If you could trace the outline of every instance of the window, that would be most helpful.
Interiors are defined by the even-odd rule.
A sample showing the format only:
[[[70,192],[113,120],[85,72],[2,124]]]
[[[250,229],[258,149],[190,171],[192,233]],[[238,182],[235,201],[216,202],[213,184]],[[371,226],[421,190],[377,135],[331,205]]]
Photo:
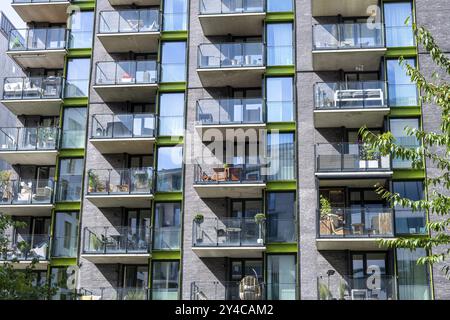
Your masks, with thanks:
[[[293,1],[291,0],[267,0],[267,11],[270,12],[289,12],[293,11]]]
[[[177,300],[178,296],[179,262],[177,261],[154,261],[152,268],[152,300]]]
[[[268,145],[267,150],[270,160],[270,167],[268,171],[269,176],[268,179],[273,181],[274,180],[295,180],[295,156],[294,133],[268,133]]]
[[[129,294],[131,296],[130,300],[136,299],[137,297],[142,296],[142,299],[147,296],[148,280],[148,266],[144,265],[125,265],[123,273],[123,286],[122,299],[127,300]]]
[[[180,31],[187,30],[187,0],[164,0],[164,31]]]
[[[62,148],[84,148],[85,142],[86,115],[86,108],[65,108],[64,111],[63,127],[63,131]]]
[[[295,193],[291,192],[271,192],[267,194],[267,209],[266,234],[267,242],[296,242],[295,217]]]
[[[89,89],[90,59],[69,59],[68,61],[66,78],[65,95],[66,98],[81,97],[87,97],[88,95]]]
[[[183,151],[182,147],[160,147],[158,150],[157,175],[157,191],[162,192],[174,192],[181,191],[182,187],[182,156]]]
[[[56,212],[55,217],[55,223],[53,239],[52,248],[52,257],[77,257],[78,230],[78,212]]]
[[[293,30],[292,23],[278,23],[274,24],[267,24],[267,64],[270,66],[293,65]]]
[[[184,124],[184,106],[185,98],[184,93],[164,93],[160,95],[159,121],[160,119],[159,130],[159,136],[183,136]]]
[[[69,48],[92,48],[92,40],[94,20],[94,11],[75,11],[71,17],[71,27],[69,39]]]
[[[75,270],[70,271],[67,267],[51,267],[51,279],[50,281],[52,286],[56,286],[58,289],[56,294],[52,298],[52,300],[73,300],[75,292],[76,291],[72,289],[68,289],[69,286],[75,288],[77,284],[73,281],[77,278],[74,276]]]
[[[426,256],[426,251],[423,249],[417,249],[413,251],[401,248],[402,249],[396,249],[397,257],[397,266],[399,299],[404,300],[430,300],[430,292],[428,270],[428,265],[417,264],[417,260],[421,257]]]
[[[295,255],[267,255],[267,300],[296,300],[296,259]]]
[[[426,233],[425,223],[426,225],[425,212],[415,211],[413,212],[410,208],[406,208],[399,205],[395,207],[395,222],[396,234],[422,234]],[[424,193],[423,181],[393,181],[393,193],[399,193],[401,197],[407,198],[414,201],[422,200]]]
[[[414,148],[419,146],[419,142],[415,136],[409,136],[405,129],[406,127],[413,128],[419,128],[419,119],[415,118],[411,118],[409,119],[390,119],[390,130],[393,135],[396,139],[398,144],[404,147],[410,147]],[[410,160],[403,160],[400,158],[394,158],[393,161],[393,168],[397,169],[402,168],[411,168],[412,164]]]
[[[181,212],[181,207],[180,203],[157,203],[155,207],[154,239],[153,248],[156,250],[162,250],[166,249],[175,250],[180,248],[180,236],[181,230],[180,226]]]
[[[412,27],[413,18],[412,17],[412,2],[398,2],[384,3],[384,15],[386,30],[386,47],[406,47],[415,45]],[[409,17],[408,24],[405,23]]]
[[[388,84],[389,106],[418,106],[418,91],[415,83],[414,84],[406,73],[405,69],[399,63],[398,59],[388,59],[387,62],[387,76]],[[415,59],[405,59],[405,62],[409,63],[410,65],[415,66]]]
[[[267,122],[287,122],[294,121],[294,100],[293,79],[289,77],[277,78],[272,78],[270,77],[266,79],[266,98],[267,118]]]
[[[163,42],[162,47],[162,55],[161,68],[162,72],[161,79],[162,82],[182,82],[186,81],[186,42]]]
[[[60,160],[59,175],[58,188],[57,201],[80,201],[81,195],[82,184],[83,164],[84,160],[82,159],[72,158],[74,159],[64,159]]]

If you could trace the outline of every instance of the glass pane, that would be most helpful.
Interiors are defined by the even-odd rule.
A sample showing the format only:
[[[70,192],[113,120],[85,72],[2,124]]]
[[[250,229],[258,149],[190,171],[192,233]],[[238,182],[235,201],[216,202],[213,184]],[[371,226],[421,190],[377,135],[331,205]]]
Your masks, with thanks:
[[[58,187],[58,192],[57,201],[79,201],[81,197],[82,177],[84,159],[62,159],[60,162],[60,167]]]
[[[293,1],[291,0],[267,0],[267,11],[270,12],[289,12],[293,11]]]
[[[386,28],[386,47],[401,47],[414,46],[414,37],[412,27],[413,18],[412,17],[412,2],[395,2],[391,3],[384,3],[384,17]],[[408,24],[405,23],[409,17]]]
[[[272,300],[295,300],[296,296],[296,272],[295,255],[267,255],[267,299]]]
[[[160,119],[159,134],[161,136],[183,136],[184,126],[184,117],[185,97],[183,93],[172,93],[168,94],[160,94],[159,121]]]
[[[182,187],[182,151],[183,153],[182,147],[160,147],[158,150],[158,157],[157,186],[157,190],[161,192],[167,192],[180,191]]]
[[[154,261],[152,271],[152,300],[178,300],[178,277],[179,261]]]
[[[187,30],[187,0],[164,0],[164,31],[180,31]]]
[[[92,41],[94,18],[94,11],[75,11],[71,16],[71,28],[69,38],[69,48],[92,48]]]
[[[292,44],[293,40],[292,31],[293,27],[291,23],[280,23],[276,24],[267,24],[267,63],[269,66],[278,65],[293,65],[293,48]]]
[[[294,108],[293,85],[293,78],[267,78],[266,82],[267,114],[267,122],[288,122],[294,120]]]
[[[87,97],[89,91],[90,65],[90,59],[69,59],[67,69],[66,81],[65,92],[65,97]]]
[[[86,108],[66,108],[64,111],[63,129],[63,133],[62,148],[83,148],[85,143],[86,114]]]
[[[180,224],[181,208],[180,203],[157,203],[155,210],[154,242],[153,247],[158,250],[162,250],[167,249],[172,250],[179,249],[180,245],[180,239],[181,231]]]
[[[418,106],[418,91],[416,85],[412,82],[410,78],[406,73],[405,68],[400,65],[398,59],[391,59],[387,61],[387,75],[388,83],[389,105],[392,106]],[[415,59],[405,59],[405,62],[415,67]]]
[[[277,134],[268,134],[268,143],[267,152],[270,158],[270,167],[268,179],[273,181],[274,180],[295,180],[295,156],[294,135],[290,133],[285,133]]]
[[[161,81],[164,82],[182,82],[186,80],[186,42],[163,42],[162,47],[162,51],[161,72],[162,70]]]
[[[407,249],[396,249],[397,255],[398,288],[399,290],[399,299],[404,300],[429,300],[431,296],[429,284],[428,265],[421,265],[417,264],[417,259],[426,255],[426,251],[423,249],[417,249],[414,251]]]
[[[55,222],[55,233],[53,237],[52,252],[52,256],[57,257],[76,257],[77,253],[78,235],[78,212],[57,212]]]

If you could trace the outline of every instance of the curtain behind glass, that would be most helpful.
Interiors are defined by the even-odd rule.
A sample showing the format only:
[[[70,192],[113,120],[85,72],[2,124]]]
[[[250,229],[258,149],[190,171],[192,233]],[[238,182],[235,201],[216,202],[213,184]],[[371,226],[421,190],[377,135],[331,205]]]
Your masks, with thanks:
[[[276,180],[282,181],[283,180],[295,180],[295,165],[294,142],[294,138],[293,134],[289,133],[282,133],[280,134],[268,134],[268,146],[267,150],[270,158],[272,170],[277,170],[274,174],[268,177],[268,179],[273,181]]]
[[[414,38],[412,29],[411,25],[412,21],[411,17],[412,15],[412,6],[410,2],[400,2],[396,3],[385,3],[384,8],[386,31],[386,43],[387,47],[399,47],[414,46]],[[407,26],[405,23],[409,16],[409,20]]]
[[[267,60],[269,66],[288,65],[293,65],[293,49],[292,44],[293,40],[292,31],[293,28],[292,23],[279,23],[275,24],[267,24]]]
[[[270,300],[295,300],[296,296],[296,278],[295,255],[267,255],[267,298]]]
[[[428,271],[428,265],[417,265],[417,259],[426,255],[426,251],[423,249],[417,249],[414,251],[407,249],[397,249],[397,258],[399,299],[404,300],[426,300],[430,299],[430,293]]]

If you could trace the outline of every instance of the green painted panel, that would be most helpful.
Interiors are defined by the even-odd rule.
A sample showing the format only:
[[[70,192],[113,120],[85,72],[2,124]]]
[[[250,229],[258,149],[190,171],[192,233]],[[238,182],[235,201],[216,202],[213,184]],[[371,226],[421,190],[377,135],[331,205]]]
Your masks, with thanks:
[[[420,116],[421,114],[421,110],[420,106],[415,106],[413,107],[393,107],[391,108],[389,116],[391,117]]]
[[[184,137],[158,137],[156,142],[158,146],[163,145],[174,145],[183,144],[184,139],[182,138]]]
[[[59,157],[84,157],[85,153],[85,150],[83,149],[63,149],[59,151]]]
[[[81,203],[79,202],[63,202],[59,203],[56,203],[55,206],[54,211],[80,211],[81,209]]]
[[[274,22],[289,21],[293,21],[295,17],[294,13],[292,12],[280,12],[272,13],[272,12],[266,14],[266,18],[265,21],[268,22]]]
[[[180,260],[181,258],[181,252],[177,250],[178,251],[153,251],[152,254],[152,260]]]
[[[283,132],[290,131],[295,131],[296,129],[296,123],[294,122],[282,122],[278,123],[268,123],[266,127],[268,131],[269,130],[278,130]]]
[[[289,65],[291,66],[269,66],[266,68],[266,72],[265,75],[268,76],[291,76],[295,75],[295,66],[293,65]]]
[[[72,1],[74,2],[72,4],[77,6],[83,11],[94,10],[95,8],[95,1],[87,1],[80,0],[76,1]]]
[[[267,191],[281,191],[292,190],[296,190],[297,185],[296,181],[271,181],[269,182],[268,182],[266,187]]]
[[[416,47],[400,47],[398,48],[388,48],[386,53],[386,57],[390,58],[395,57],[401,57],[399,56],[410,57],[415,56],[417,55],[417,51]]]
[[[77,259],[75,258],[51,258],[50,263],[51,266],[53,267],[66,266],[70,266],[77,265]]]
[[[161,35],[161,39],[165,41],[169,40],[186,40],[188,37],[188,32],[186,31],[163,31]]]
[[[92,53],[92,49],[91,48],[87,48],[85,49],[69,49],[68,52],[67,57],[70,58],[76,58],[87,57],[91,57]]]
[[[394,170],[393,178],[391,179],[396,180],[410,180],[425,179],[426,175],[424,170],[416,170],[410,169],[412,170]]]
[[[297,253],[298,250],[297,243],[273,243],[271,244],[267,244],[266,247],[266,253]]]
[[[174,83],[160,83],[159,88],[159,92],[179,92],[186,91],[187,87],[187,86],[186,82],[176,82]]]
[[[183,197],[183,196],[182,192],[170,192],[165,193],[156,193],[154,199],[154,201],[182,201]]]
[[[71,107],[72,106],[87,106],[88,104],[88,97],[85,97],[81,98],[68,98],[64,99],[63,104],[65,106]]]

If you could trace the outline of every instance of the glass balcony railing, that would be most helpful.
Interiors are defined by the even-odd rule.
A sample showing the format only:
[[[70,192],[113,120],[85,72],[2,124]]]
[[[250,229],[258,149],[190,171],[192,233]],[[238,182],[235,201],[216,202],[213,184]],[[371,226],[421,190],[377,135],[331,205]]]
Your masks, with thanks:
[[[87,194],[91,195],[117,195],[140,194],[147,194],[149,195],[153,193],[153,168],[149,167],[145,167],[143,168],[119,169],[92,169],[88,171],[88,181],[89,185]]]
[[[83,253],[88,254],[145,254],[151,252],[151,227],[137,227],[115,226],[110,226],[106,227],[85,227],[84,232]]]
[[[398,107],[419,106],[419,92],[416,84],[412,83],[389,83],[388,85],[389,99],[389,105],[392,107]]]
[[[172,169],[161,169],[156,172],[156,183],[158,192],[178,192],[182,191],[183,181],[182,168],[174,168]]]
[[[64,28],[55,27],[51,28],[44,28],[22,29],[12,29],[9,36],[9,51],[30,51],[53,50],[61,50],[66,48],[67,30]]]
[[[179,292],[178,285],[178,281],[168,280],[153,280],[152,284],[151,295],[151,299],[154,300],[178,300]]]
[[[127,287],[125,288],[101,287],[98,288],[81,288],[77,293],[77,299],[80,300],[150,300],[150,288],[143,288]]]
[[[158,32],[160,29],[160,15],[158,9],[141,9],[137,10],[131,9],[126,9],[128,10],[101,11],[99,17],[99,34],[118,33],[128,33],[151,32]]]
[[[396,235],[423,234],[427,234],[426,221],[426,211],[413,211],[408,208],[395,208],[395,231]]]
[[[247,99],[206,99],[197,101],[197,123],[204,125],[218,125],[241,124],[257,124],[265,122],[264,101],[260,98],[249,98]]]
[[[378,171],[388,171],[391,169],[390,156],[381,156],[379,152],[371,149],[367,145],[363,144],[339,143],[333,144],[317,144],[315,149],[316,155],[316,172],[345,172]]]
[[[31,179],[20,179],[18,180],[4,180],[0,181],[0,194],[1,196],[0,205],[19,205],[42,204],[49,204],[53,202],[54,182],[52,179],[41,179],[37,180]]]
[[[92,118],[92,122],[91,139],[110,139],[133,138],[151,138],[155,137],[156,131],[156,118],[154,114],[95,114]]]
[[[381,108],[387,106],[387,98],[384,81],[360,81],[356,82],[315,83],[315,109],[319,110],[334,109],[368,108]]]
[[[259,282],[252,285],[241,285],[240,281],[228,281],[226,282],[213,281],[209,282],[191,282],[191,300],[295,300],[296,298],[297,285],[295,282],[287,283],[267,283]]]
[[[3,88],[3,100],[17,100],[40,99],[61,99],[63,91],[63,78],[59,77],[54,77],[11,77],[5,78]]]
[[[198,66],[200,69],[215,68],[230,68],[253,67],[261,67],[265,65],[264,46],[262,43],[254,42],[246,42],[244,43],[231,43],[209,44],[201,44],[198,48]]]
[[[48,127],[26,128],[22,127],[20,128],[0,128],[0,151],[36,151],[55,150],[58,148],[59,136],[59,128],[55,127]]]
[[[40,261],[44,260],[48,260],[49,238],[50,238],[48,234],[15,234],[8,242],[6,247],[6,251],[0,253],[0,260],[11,261],[29,261],[36,260]]]
[[[153,250],[177,250],[180,248],[181,240],[181,226],[172,226],[170,227],[155,227],[153,230],[154,237],[153,240]]]
[[[314,50],[333,50],[383,48],[385,47],[384,32],[383,24],[379,23],[342,23],[340,24],[318,24],[313,26],[313,46]]]
[[[193,247],[231,247],[252,246],[256,247],[260,246],[264,246],[265,240],[265,222],[256,223],[255,218],[231,218],[225,217],[223,218],[206,218],[201,222],[193,221]]]
[[[294,217],[290,219],[284,219],[274,218],[269,214],[265,223],[266,229],[266,243],[293,243],[297,241],[296,221]]]
[[[66,258],[77,257],[78,241],[78,236],[52,236],[52,248],[51,253],[52,257],[58,257]]]
[[[371,275],[351,276],[343,276],[336,274],[329,276],[324,276],[318,277],[318,299],[321,300],[397,300],[396,278],[392,276],[375,273]]]
[[[259,164],[250,164],[230,165],[208,164],[202,161],[202,164],[196,164],[194,170],[194,178],[196,184],[233,184],[256,183],[264,183],[266,179],[262,173],[263,165]]]
[[[352,237],[356,238],[363,237],[392,237],[394,234],[394,219],[393,210],[389,208],[377,207],[375,206],[370,208],[333,208],[328,211],[322,210],[318,210],[318,234],[319,238],[347,238]]]
[[[157,83],[158,79],[157,62],[153,60],[144,60],[140,61],[122,61],[98,62],[96,66],[96,72],[95,85],[125,85],[148,84],[152,84]]]
[[[265,0],[219,0],[221,1],[213,0],[200,0],[200,13],[204,15],[209,14],[227,14],[250,13],[260,13],[265,11]]]

